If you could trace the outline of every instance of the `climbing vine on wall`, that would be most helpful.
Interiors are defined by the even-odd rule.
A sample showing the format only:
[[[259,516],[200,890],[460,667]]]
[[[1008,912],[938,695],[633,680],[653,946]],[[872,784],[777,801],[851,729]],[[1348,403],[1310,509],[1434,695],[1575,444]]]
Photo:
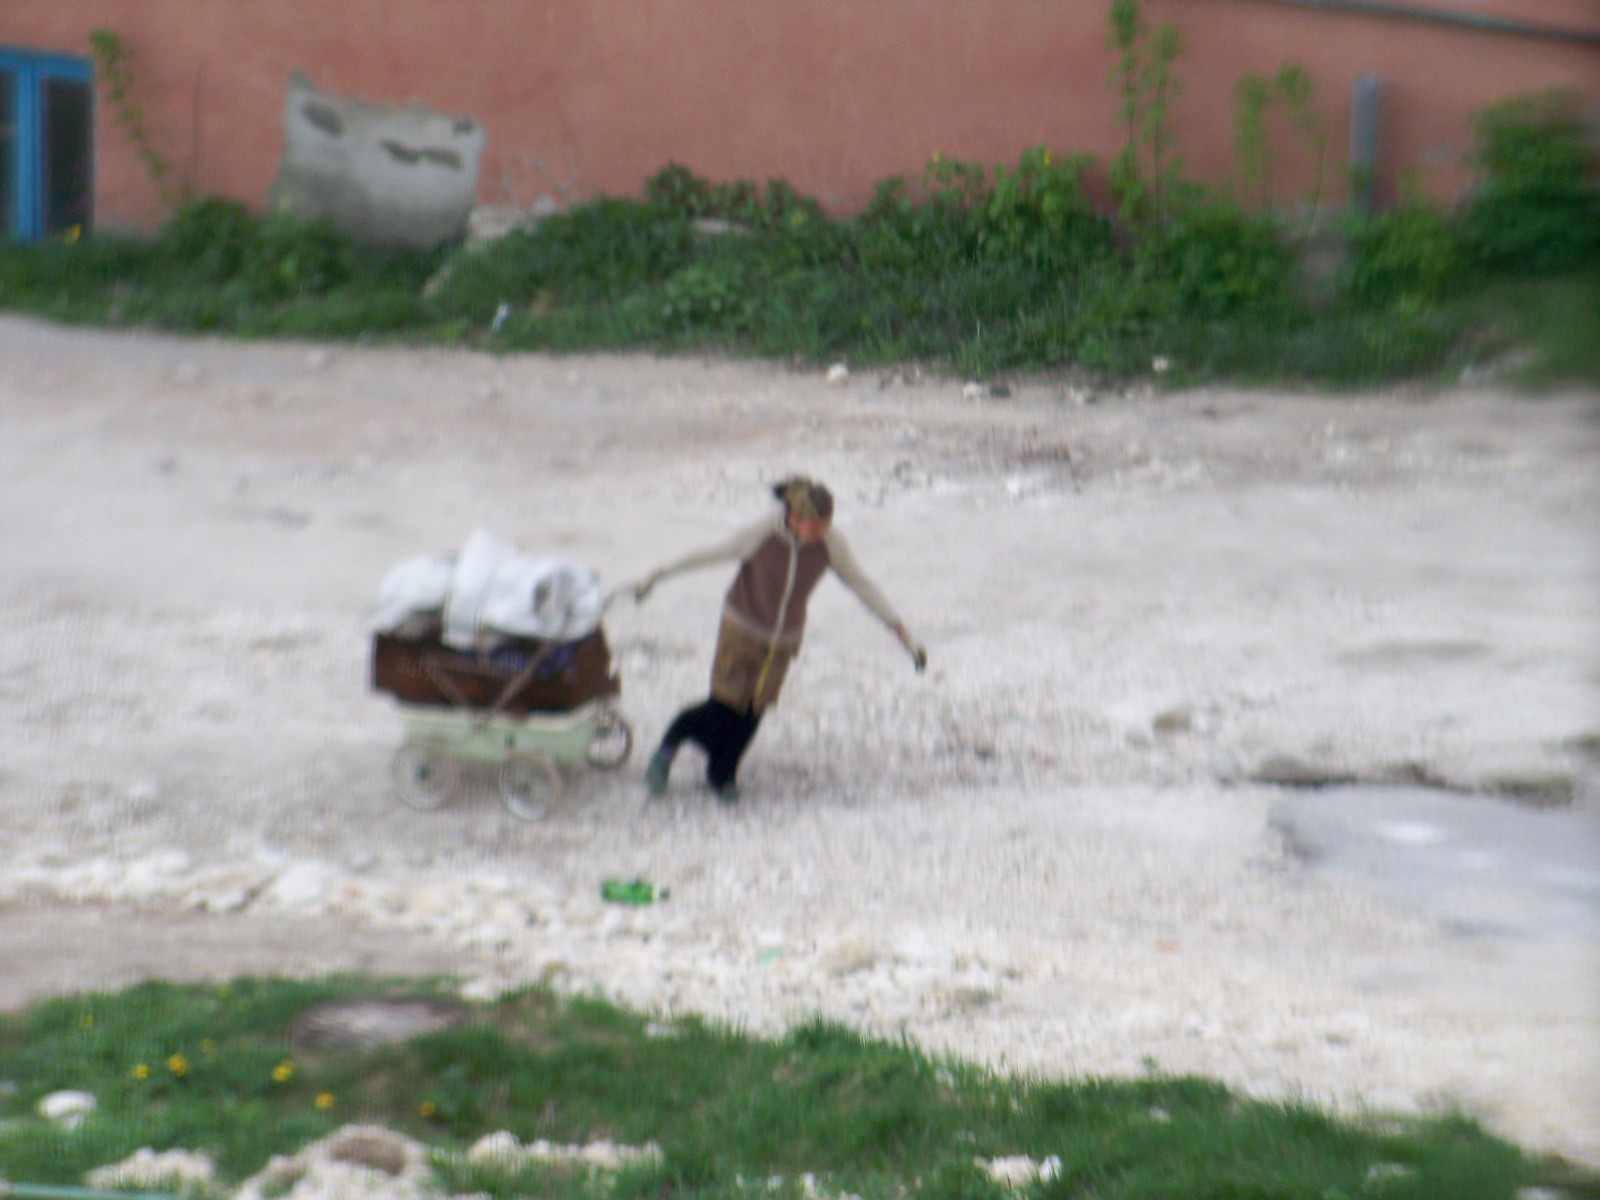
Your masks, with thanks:
[[[143,110],[133,97],[135,79],[132,50],[112,30],[98,29],[90,32],[89,41],[98,79],[113,110],[115,122],[122,127],[140,162],[166,204],[175,205],[184,198],[182,189],[175,189],[164,182],[171,173],[168,161],[154,146],[147,131]]]
[[[1315,87],[1305,68],[1293,63],[1284,65],[1272,79],[1248,73],[1236,83],[1233,135],[1239,187],[1244,199],[1264,209],[1271,204],[1273,154],[1268,134],[1268,121],[1274,109],[1282,112],[1293,130],[1314,155],[1315,165],[1312,188],[1307,198],[1312,219],[1320,201],[1328,136],[1326,116],[1313,107]]]
[[[1183,49],[1180,32],[1171,23],[1149,30],[1136,0],[1113,0],[1109,13],[1108,45],[1116,54],[1111,76],[1118,95],[1117,115],[1125,130],[1124,144],[1109,166],[1109,178],[1125,219],[1135,224],[1165,226],[1182,179],[1182,163],[1175,151],[1175,139],[1170,120],[1171,108],[1181,92],[1180,81],[1172,68]]]

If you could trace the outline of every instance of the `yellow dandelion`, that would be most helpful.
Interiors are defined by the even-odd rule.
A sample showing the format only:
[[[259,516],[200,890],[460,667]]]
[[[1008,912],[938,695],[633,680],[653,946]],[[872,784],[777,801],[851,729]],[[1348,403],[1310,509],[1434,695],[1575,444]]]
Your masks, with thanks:
[[[166,1065],[169,1071],[176,1076],[182,1077],[188,1073],[189,1067],[187,1059],[181,1054],[173,1054],[166,1061]]]
[[[419,1114],[424,1118],[431,1118],[437,1114],[437,1107],[435,1103],[431,1101],[424,1101],[419,1106]]]
[[[318,1094],[315,1099],[314,1104],[317,1109],[325,1110],[333,1107],[336,1098],[330,1093],[324,1092]]]
[[[1052,156],[1050,151],[1046,150],[1043,155],[1042,160],[1042,164],[1045,166],[1049,166],[1052,161]]]
[[[943,156],[941,151],[935,150],[931,157],[931,162],[937,164],[943,161]]]
[[[294,1073],[294,1066],[292,1060],[284,1060],[275,1067],[272,1072],[272,1079],[278,1083],[284,1083],[290,1080]]]
[[[150,1068],[147,1064],[141,1063],[133,1067],[132,1074],[135,1079],[142,1080],[148,1079],[151,1073]]]
[[[83,232],[83,226],[80,224],[74,224],[64,232],[64,241],[68,244],[74,244],[81,239]]]

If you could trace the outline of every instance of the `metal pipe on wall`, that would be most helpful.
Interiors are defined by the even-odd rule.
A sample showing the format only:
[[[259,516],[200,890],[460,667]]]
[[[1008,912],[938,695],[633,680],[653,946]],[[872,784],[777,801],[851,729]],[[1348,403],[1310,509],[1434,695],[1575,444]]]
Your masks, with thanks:
[[[1372,211],[1379,153],[1379,125],[1382,82],[1378,76],[1364,73],[1353,82],[1349,150],[1349,163],[1354,194],[1352,198],[1358,211],[1368,214]]]
[[[1446,10],[1422,8],[1379,0],[1265,0],[1270,3],[1296,7],[1447,25],[1493,33],[1540,38],[1600,47],[1600,30],[1587,30],[1541,24]]]

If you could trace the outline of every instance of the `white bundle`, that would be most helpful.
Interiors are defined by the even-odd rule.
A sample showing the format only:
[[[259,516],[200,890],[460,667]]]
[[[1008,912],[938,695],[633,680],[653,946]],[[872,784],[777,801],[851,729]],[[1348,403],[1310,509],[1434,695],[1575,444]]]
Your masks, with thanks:
[[[409,619],[420,614],[441,614],[449,594],[456,560],[453,555],[419,555],[402,561],[389,571],[380,586],[375,627],[382,632],[394,632]]]
[[[393,568],[380,587],[378,628],[390,632],[415,613],[442,613],[444,643],[462,649],[478,645],[485,636],[515,636],[560,641],[576,641],[599,626],[604,604],[597,575],[586,567],[559,559],[529,557],[481,529],[471,534],[458,556],[414,556]]]

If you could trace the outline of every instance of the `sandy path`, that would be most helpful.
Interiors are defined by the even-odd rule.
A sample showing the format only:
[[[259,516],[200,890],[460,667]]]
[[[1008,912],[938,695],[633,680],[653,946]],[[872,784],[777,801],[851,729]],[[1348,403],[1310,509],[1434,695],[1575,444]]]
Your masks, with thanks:
[[[450,967],[493,983],[542,978],[654,1007],[703,1010],[763,1029],[815,1010],[999,1063],[1060,1074],[1202,1071],[1251,1090],[1413,1110],[1459,1104],[1513,1137],[1600,1161],[1594,942],[1533,920],[1514,938],[1488,936],[1350,880],[1307,870],[1273,827],[1283,791],[1250,780],[1275,759],[1307,771],[1577,796],[1560,818],[1591,837],[1599,682],[1594,653],[1597,397],[1520,399],[1479,391],[1330,398],[1230,392],[1084,397],[1040,382],[980,400],[949,383],[854,376],[844,387],[763,365],[620,358],[544,359],[123,337],[0,319],[0,949],[0,1002],[122,981],[171,955],[175,970]],[[514,822],[485,791],[439,815],[401,809],[387,789],[396,717],[365,685],[367,624],[378,579],[400,557],[455,548],[478,525],[533,550],[578,556],[612,585],[761,511],[763,483],[798,468],[832,482],[856,552],[931,648],[925,677],[842,588],[825,584],[786,701],[764,726],[743,776],[749,800],[732,812],[707,802],[685,761],[665,802],[642,804],[637,769],[582,776],[566,809],[541,827]],[[679,704],[702,691],[723,571],[672,582],[607,621],[625,681],[624,707],[647,744]],[[638,871],[672,888],[670,902],[633,913],[599,903],[599,879]],[[41,940],[52,927],[82,942],[76,960]],[[297,952],[294,921],[316,921],[319,936]]]

